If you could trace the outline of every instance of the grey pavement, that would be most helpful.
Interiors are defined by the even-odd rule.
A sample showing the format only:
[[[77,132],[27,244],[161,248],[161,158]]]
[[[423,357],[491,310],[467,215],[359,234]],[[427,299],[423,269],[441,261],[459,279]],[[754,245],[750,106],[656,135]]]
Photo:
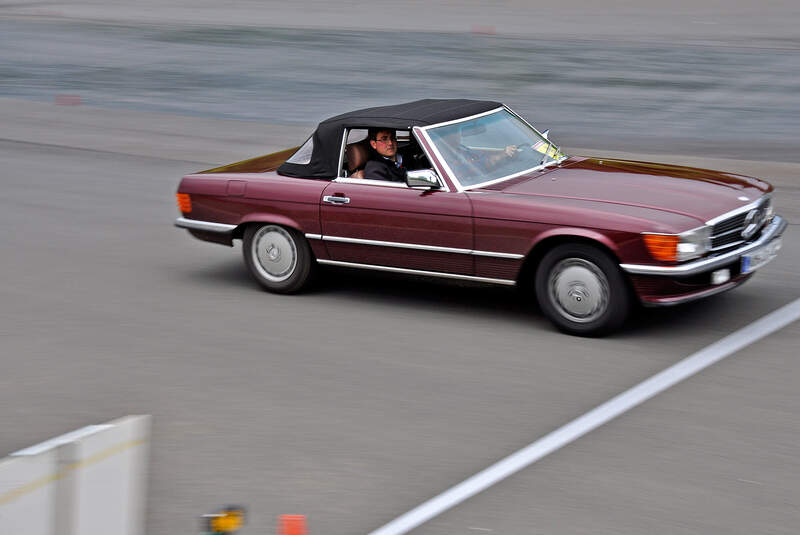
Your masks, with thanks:
[[[77,427],[136,412],[155,415],[147,533],[195,533],[199,515],[227,503],[247,504],[252,518],[244,533],[273,533],[278,513],[307,514],[312,534],[365,533],[695,351],[798,297],[798,164],[711,160],[694,154],[659,159],[756,174],[777,184],[776,205],[791,221],[782,255],[740,289],[684,308],[644,311],[618,336],[593,341],[556,333],[526,297],[510,290],[332,270],[313,291],[294,297],[261,292],[244,269],[239,250],[199,242],[173,226],[175,189],[182,173],[286,147],[275,125],[0,100],[0,159],[3,163],[0,223],[6,230],[0,237],[0,452],[7,453]],[[793,324],[660,396],[418,529],[423,533],[792,533],[800,521],[800,473],[796,345],[800,326]],[[285,135],[295,143],[304,137],[300,128]],[[600,147],[573,151],[608,154]]]

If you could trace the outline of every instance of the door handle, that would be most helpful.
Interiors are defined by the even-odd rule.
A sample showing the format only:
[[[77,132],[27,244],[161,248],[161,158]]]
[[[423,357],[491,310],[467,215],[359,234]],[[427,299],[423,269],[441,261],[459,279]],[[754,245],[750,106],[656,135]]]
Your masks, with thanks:
[[[333,196],[324,196],[323,199],[324,202],[335,204],[347,204],[351,201],[349,197],[333,195]]]

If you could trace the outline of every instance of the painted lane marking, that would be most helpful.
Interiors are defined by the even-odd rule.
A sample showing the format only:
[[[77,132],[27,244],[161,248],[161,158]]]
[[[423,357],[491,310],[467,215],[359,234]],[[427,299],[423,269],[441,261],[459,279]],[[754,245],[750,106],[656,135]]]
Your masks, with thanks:
[[[738,478],[737,481],[747,483],[756,485],[760,486],[764,486],[764,483],[763,483],[756,481],[745,479]]]
[[[651,377],[523,448],[375,530],[368,535],[402,535],[413,529],[566,445],[669,388],[764,337],[800,319],[800,298],[712,344]]]

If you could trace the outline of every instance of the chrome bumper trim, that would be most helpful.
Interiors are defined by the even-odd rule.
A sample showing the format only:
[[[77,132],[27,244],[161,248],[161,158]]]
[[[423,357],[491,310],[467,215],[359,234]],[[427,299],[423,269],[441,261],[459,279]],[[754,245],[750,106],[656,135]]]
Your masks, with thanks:
[[[331,236],[321,236],[317,234],[306,234],[305,236],[310,239],[320,239],[324,241],[365,245],[389,247],[448,253],[463,254],[496,258],[513,259],[518,260],[525,257],[521,254],[481,251],[459,248],[454,248],[399,242],[392,242],[354,238]]]
[[[512,280],[489,278],[448,273],[427,271],[404,268],[376,265],[346,262],[330,260],[318,259],[319,264],[366,269],[389,272],[426,276],[445,278],[511,286],[516,285],[516,281]]]
[[[236,225],[224,224],[191,219],[180,217],[174,221],[175,226],[187,229],[219,233],[230,233],[238,226]]]
[[[621,268],[628,273],[633,274],[671,276],[689,276],[709,271],[722,266],[741,256],[750,252],[782,235],[787,226],[787,222],[782,217],[775,215],[773,220],[764,230],[759,239],[740,248],[721,255],[697,260],[689,263],[677,266],[660,266],[633,264],[620,264]]]

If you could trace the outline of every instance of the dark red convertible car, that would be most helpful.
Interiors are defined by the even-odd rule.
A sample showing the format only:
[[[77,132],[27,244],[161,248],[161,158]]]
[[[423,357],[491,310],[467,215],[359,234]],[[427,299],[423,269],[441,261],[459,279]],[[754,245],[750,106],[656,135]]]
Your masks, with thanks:
[[[759,179],[695,168],[643,162],[569,156],[509,108],[497,102],[465,100],[424,100],[355,111],[324,120],[302,146],[183,177],[177,192],[181,216],[175,223],[200,239],[228,245],[242,238],[244,260],[255,279],[270,292],[295,293],[307,285],[319,264],[533,287],[541,309],[557,327],[572,334],[599,335],[620,327],[635,305],[675,305],[721,292],[741,284],[778,253],[787,223],[773,212],[771,185]],[[385,143],[395,143],[406,173],[405,182],[362,178],[365,159],[382,157],[372,150],[376,142],[367,135],[382,128]]]

